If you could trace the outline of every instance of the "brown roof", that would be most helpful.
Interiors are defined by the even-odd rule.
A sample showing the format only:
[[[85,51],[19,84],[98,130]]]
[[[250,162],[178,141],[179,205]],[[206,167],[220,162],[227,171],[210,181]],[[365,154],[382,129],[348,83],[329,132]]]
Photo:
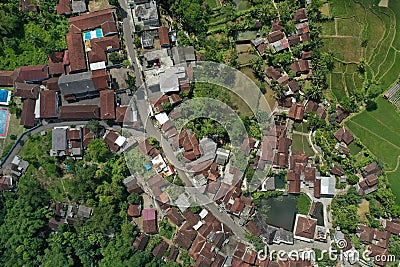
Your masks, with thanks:
[[[98,69],[100,70],[96,70],[92,71],[92,78],[93,84],[96,89],[105,89],[109,87],[108,83],[110,79],[110,78],[106,70],[104,69]]]
[[[103,23],[102,22],[101,27],[102,31],[104,36],[107,36],[113,34],[118,33],[118,32],[115,21],[107,21]]]
[[[206,239],[200,235],[197,235],[196,239],[194,240],[193,244],[189,253],[189,256],[195,259],[197,259],[203,247],[206,242]]]
[[[115,119],[116,115],[115,114],[115,100],[114,91],[112,90],[103,90],[101,91],[100,92],[100,118],[103,120],[111,119]]]
[[[57,6],[56,4],[56,8],[57,14],[70,14],[72,10],[71,0],[59,0]]]
[[[342,141],[346,143],[347,145],[351,143],[354,139],[353,135],[344,127],[342,127],[334,134],[335,138],[340,142]]]
[[[15,73],[16,76],[15,81],[21,82],[28,81],[40,81],[44,80],[48,78],[48,66],[44,65],[37,65],[35,66],[24,66],[16,70]]]
[[[93,63],[100,62],[108,60],[107,59],[105,52],[106,51],[112,49],[119,49],[120,45],[119,40],[117,35],[112,35],[114,36],[107,36],[100,38],[91,39],[90,41],[90,45],[91,49],[88,53],[88,59],[89,63]]]
[[[306,33],[302,33],[301,36],[301,41],[304,42],[310,42],[311,40],[310,33],[308,32],[304,32]]]
[[[299,9],[295,12],[294,17],[295,20],[298,21],[299,21],[307,19],[306,9],[304,8],[300,8],[302,9]]]
[[[318,114],[320,119],[325,119],[327,114],[326,110],[325,109],[322,105],[319,105],[317,109],[317,114]]]
[[[1,70],[0,73],[0,86],[11,86],[13,85],[13,81],[14,71],[7,71]]]
[[[336,110],[337,116],[337,120],[335,120],[339,123],[340,123],[346,118],[349,116],[349,113],[343,110],[343,108],[338,105],[337,104]]]
[[[292,103],[292,105],[288,113],[288,117],[294,120],[300,121],[303,120],[304,114],[304,106],[298,103]]]
[[[312,57],[312,51],[302,51],[302,59],[311,59]]]
[[[100,118],[99,113],[99,107],[96,105],[70,105],[66,106],[63,106],[59,107],[59,119],[64,119],[68,120],[70,119],[83,120],[94,119],[98,119]]]
[[[49,56],[49,74],[51,75],[56,74],[60,74],[64,73],[64,65],[63,61],[64,57],[64,52],[55,52]]]
[[[194,239],[196,238],[197,234],[190,224],[186,223],[185,223],[178,231],[175,238],[175,241],[177,245],[187,250],[189,250],[192,245]]]
[[[58,99],[57,92],[50,90],[42,90],[40,93],[40,118],[46,118],[44,119],[51,118],[55,118],[57,117],[58,107]]]
[[[294,194],[300,193],[300,179],[297,179],[293,181],[290,181],[289,186],[289,188],[288,192],[291,193],[296,193]]]
[[[315,179],[314,184],[314,196],[318,198],[320,197],[321,185],[321,180],[319,179]]]
[[[170,102],[174,104],[180,102],[181,100],[180,96],[178,95],[180,94],[171,94],[170,97],[170,98],[172,101]]]
[[[38,97],[39,89],[39,85],[35,84],[31,84],[23,83],[16,82],[14,86],[14,90],[13,95],[19,97],[24,98],[37,99]]]
[[[170,44],[168,31],[167,27],[163,26],[162,26],[158,28],[158,33],[160,41],[160,45],[163,47],[169,47]]]
[[[126,106],[120,106],[116,107],[116,115],[115,122],[118,123],[122,123],[124,122],[124,118],[128,107]]]
[[[146,233],[150,233],[148,234],[155,233],[157,232],[157,219],[153,220],[143,220],[143,232]]]
[[[316,176],[316,168],[314,167],[306,167],[305,170],[305,179],[306,181],[310,181],[313,182],[315,180]]]
[[[314,101],[310,100],[309,100],[306,105],[305,112],[308,113],[314,111],[314,112],[317,111],[318,105],[318,103]]]
[[[136,205],[129,203],[128,209],[127,211],[127,215],[131,217],[139,217],[141,214],[141,205]]]
[[[112,131],[108,131],[104,138],[104,140],[107,145],[113,152],[117,152],[120,148],[119,146],[115,144],[115,142],[119,136],[116,132]]]
[[[344,170],[341,166],[334,164],[334,165],[330,171],[330,173],[335,175],[338,176],[342,176],[344,174]]]
[[[133,247],[140,251],[143,251],[146,247],[147,244],[149,240],[149,236],[145,234],[141,233],[139,233],[136,237],[134,243],[133,242]]]
[[[246,225],[247,230],[252,234],[256,236],[260,236],[261,235],[261,231],[258,226],[257,223],[253,220],[251,221],[249,221]]]
[[[179,249],[177,247],[173,246],[170,249],[169,255],[167,256],[167,260],[170,261],[176,261],[177,258],[179,254]]]
[[[26,127],[33,127],[34,125],[35,116],[34,112],[35,110],[35,106],[36,100],[35,100],[28,98],[23,101],[23,108],[21,113],[20,124]]]
[[[288,85],[292,92],[296,92],[300,90],[300,86],[298,84],[295,80],[290,80],[292,81],[289,81]]]
[[[153,250],[152,253],[155,257],[160,259],[164,256],[164,252],[168,249],[168,245],[165,241],[161,241]]]
[[[290,45],[292,45],[300,43],[300,36],[296,35],[292,35],[288,37],[288,41]]]
[[[87,29],[92,29],[100,26],[104,23],[108,21],[115,21],[114,18],[113,13],[114,9],[108,9],[104,10],[93,12],[82,14],[79,16],[69,18],[69,25],[74,27],[70,27],[76,32],[80,32]]]
[[[380,175],[382,173],[381,169],[377,163],[378,162],[373,162],[364,167],[364,169],[363,176],[365,177],[372,174]]]
[[[316,219],[307,218],[302,216],[297,216],[297,223],[295,231],[295,235],[310,239],[314,239],[315,229],[316,229],[317,221]]]
[[[281,31],[275,31],[273,32],[268,34],[267,38],[270,43],[273,43],[280,40],[284,38],[284,33]]]
[[[367,187],[371,187],[378,184],[378,177],[375,175],[373,174],[368,176],[365,178],[366,184],[369,186]]]
[[[183,223],[185,219],[184,218],[179,212],[177,208],[173,207],[168,210],[167,215],[168,219],[174,223],[175,225],[179,226]]]
[[[52,77],[54,78],[51,78],[45,81],[45,83],[47,87],[49,90],[60,91],[58,84],[58,79],[60,78],[56,77]]]
[[[10,177],[5,177],[5,176],[0,178],[0,190],[8,190],[12,188],[12,185],[10,185]]]
[[[266,73],[267,77],[271,78],[272,79],[277,80],[281,77],[281,73],[280,69],[272,67],[268,67],[267,69],[266,67]]]
[[[396,222],[392,221],[386,220],[386,225],[385,230],[395,235],[399,235],[400,233],[400,224]]]
[[[84,70],[87,70],[86,62],[85,57],[84,47],[81,33],[74,33],[70,31],[66,34],[66,38],[68,50],[69,64],[70,62],[69,69],[72,72]]]
[[[277,20],[275,20],[271,22],[272,30],[275,31],[279,31],[284,29],[283,25],[282,25],[281,21]]]

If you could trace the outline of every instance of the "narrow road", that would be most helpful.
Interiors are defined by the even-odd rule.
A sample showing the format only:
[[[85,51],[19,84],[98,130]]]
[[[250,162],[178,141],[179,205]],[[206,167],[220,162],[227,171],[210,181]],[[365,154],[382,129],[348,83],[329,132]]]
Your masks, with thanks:
[[[122,8],[126,16],[124,17],[123,18],[123,32],[127,51],[128,57],[130,60],[134,68],[136,80],[136,86],[139,87],[143,84],[143,80],[142,76],[139,62],[137,56],[137,52],[134,46],[133,33],[134,35],[135,30],[131,10],[128,6],[127,1],[123,0],[119,0],[120,7]]]

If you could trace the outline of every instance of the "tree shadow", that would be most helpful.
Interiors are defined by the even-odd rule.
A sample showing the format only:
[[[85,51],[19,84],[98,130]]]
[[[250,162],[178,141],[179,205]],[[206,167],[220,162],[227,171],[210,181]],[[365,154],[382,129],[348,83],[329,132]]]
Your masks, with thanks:
[[[370,100],[370,102],[369,100],[366,106],[366,110],[369,111],[373,111],[377,109],[377,103],[374,101]]]

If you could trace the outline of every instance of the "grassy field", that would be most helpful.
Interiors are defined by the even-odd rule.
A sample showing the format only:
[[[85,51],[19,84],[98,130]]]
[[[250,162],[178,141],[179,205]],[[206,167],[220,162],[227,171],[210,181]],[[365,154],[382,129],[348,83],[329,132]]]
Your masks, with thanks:
[[[397,197],[397,202],[400,203],[400,187],[396,186],[400,180],[400,170],[399,166],[400,148],[400,133],[399,129],[400,121],[400,115],[396,108],[381,97],[377,99],[377,109],[372,111],[364,111],[347,121],[346,124],[354,134],[356,136],[362,140],[362,141],[379,160],[383,165],[389,179],[393,191]]]
[[[305,153],[309,156],[313,156],[314,154],[314,153],[308,141],[308,137],[304,135],[297,134],[293,134],[292,147],[292,151],[301,151]]]

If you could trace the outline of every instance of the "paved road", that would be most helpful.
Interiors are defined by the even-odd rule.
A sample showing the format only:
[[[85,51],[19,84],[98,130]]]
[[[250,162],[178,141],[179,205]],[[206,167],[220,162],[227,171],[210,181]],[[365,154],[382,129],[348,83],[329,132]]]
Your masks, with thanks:
[[[137,52],[134,46],[133,39],[133,35],[135,31],[134,28],[133,20],[132,15],[130,8],[129,8],[126,0],[119,0],[120,5],[123,10],[125,11],[126,17],[123,18],[123,32],[128,56],[134,68],[135,72],[136,82],[136,86],[139,87],[143,84],[143,79],[140,67],[138,66],[140,65],[137,56]]]

